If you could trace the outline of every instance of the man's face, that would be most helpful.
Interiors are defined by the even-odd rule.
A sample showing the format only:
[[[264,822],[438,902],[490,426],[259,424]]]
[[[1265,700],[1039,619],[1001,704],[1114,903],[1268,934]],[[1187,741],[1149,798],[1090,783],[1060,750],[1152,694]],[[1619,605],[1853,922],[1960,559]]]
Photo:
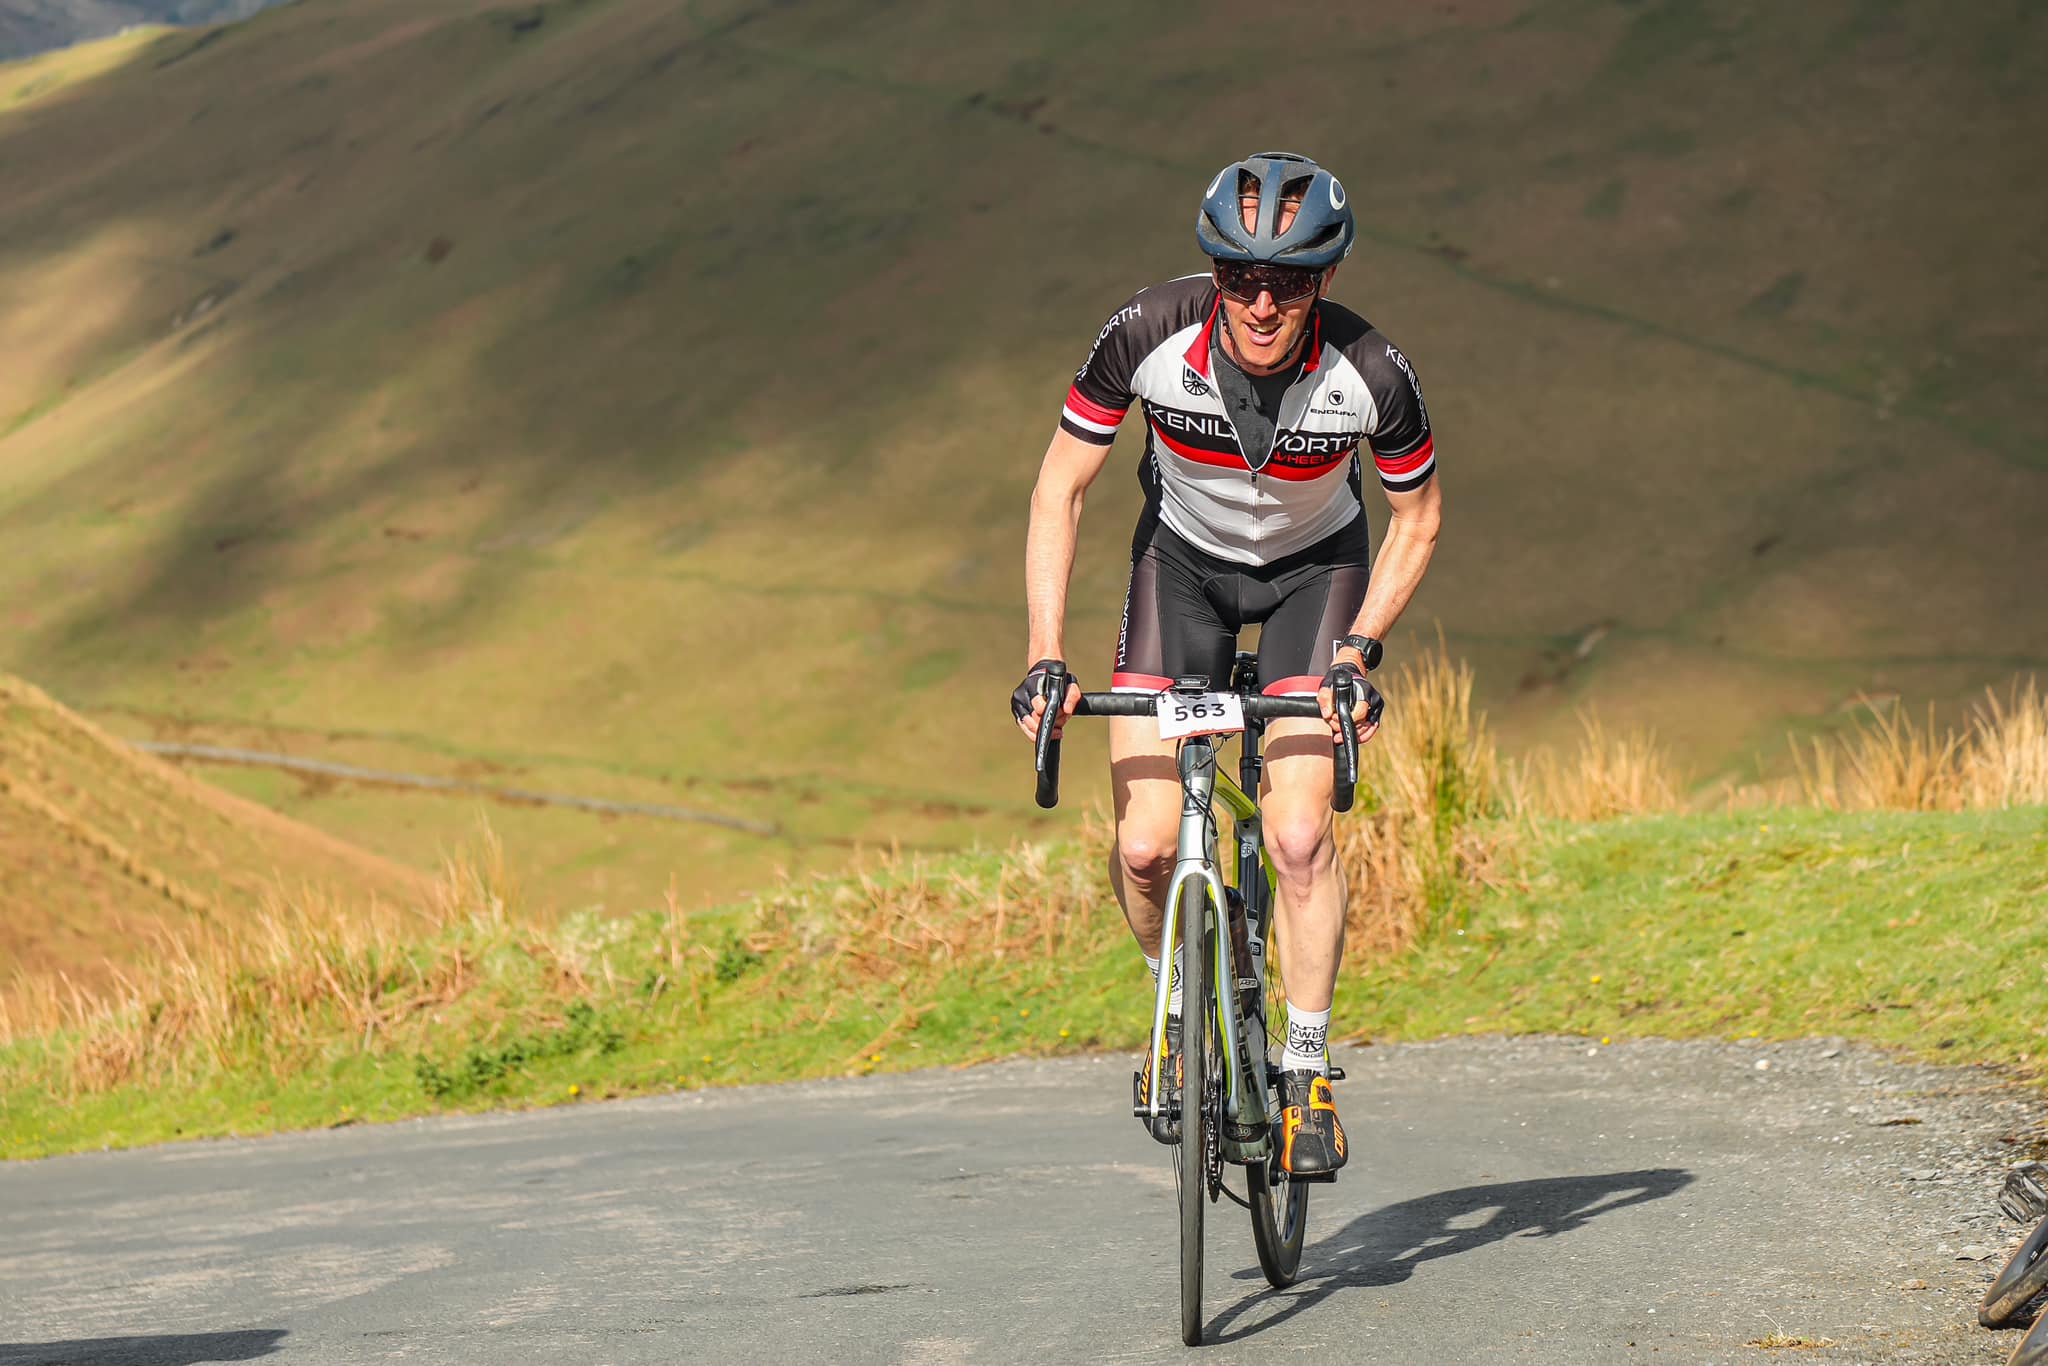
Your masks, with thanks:
[[[1226,286],[1222,269],[1217,272],[1228,341],[1235,361],[1248,373],[1273,373],[1289,360],[1305,332],[1318,297],[1334,273],[1334,268],[1323,273],[1315,288],[1294,298],[1276,299],[1271,288],[1241,291],[1252,297],[1241,297]],[[1240,197],[1240,213],[1248,231],[1255,226],[1260,202],[1255,193]],[[1290,227],[1299,209],[1299,200],[1281,200],[1276,231],[1283,233]],[[1293,293],[1283,286],[1282,293]]]
[[[1321,288],[1284,303],[1275,300],[1271,289],[1262,289],[1248,302],[1223,291],[1221,304],[1234,360],[1248,373],[1272,373],[1289,360],[1307,328]],[[1322,281],[1326,284],[1332,272],[1325,272]]]

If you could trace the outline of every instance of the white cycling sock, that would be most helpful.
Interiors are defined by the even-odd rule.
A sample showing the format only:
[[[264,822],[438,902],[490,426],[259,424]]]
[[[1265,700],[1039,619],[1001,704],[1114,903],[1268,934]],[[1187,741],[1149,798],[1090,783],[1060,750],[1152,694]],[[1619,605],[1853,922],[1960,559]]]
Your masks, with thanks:
[[[1328,1074],[1327,1033],[1331,1010],[1304,1011],[1290,1001],[1287,1006],[1288,1023],[1286,1041],[1280,1065],[1282,1071],[1313,1070]]]
[[[1182,950],[1176,947],[1173,958],[1173,971],[1170,985],[1168,1010],[1170,1015],[1179,1016],[1182,1012],[1182,981],[1181,976]],[[1144,955],[1155,988],[1158,981],[1162,965],[1161,960]]]

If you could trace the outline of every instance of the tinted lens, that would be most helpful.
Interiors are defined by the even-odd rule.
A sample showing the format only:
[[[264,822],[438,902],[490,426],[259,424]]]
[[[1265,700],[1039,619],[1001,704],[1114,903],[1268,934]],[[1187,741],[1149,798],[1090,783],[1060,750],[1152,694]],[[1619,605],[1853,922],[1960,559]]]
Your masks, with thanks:
[[[1320,280],[1320,272],[1308,268],[1257,262],[1218,261],[1215,267],[1220,288],[1234,298],[1247,302],[1255,300],[1261,292],[1270,292],[1275,302],[1283,304],[1300,299],[1314,292]]]

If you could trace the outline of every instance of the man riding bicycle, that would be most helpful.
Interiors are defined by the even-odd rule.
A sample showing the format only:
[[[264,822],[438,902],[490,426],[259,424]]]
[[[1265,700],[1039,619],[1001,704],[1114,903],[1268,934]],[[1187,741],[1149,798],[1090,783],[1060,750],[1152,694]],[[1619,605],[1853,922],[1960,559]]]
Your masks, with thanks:
[[[1360,681],[1352,717],[1363,742],[1377,729],[1365,719],[1376,694],[1364,680],[1430,564],[1440,525],[1441,499],[1426,408],[1410,363],[1372,324],[1323,297],[1357,234],[1342,183],[1306,157],[1269,152],[1226,166],[1208,186],[1195,226],[1212,271],[1144,288],[1109,317],[1071,387],[1032,495],[1026,555],[1030,671],[1012,698],[1020,727],[1035,739],[1047,708],[1038,686],[1049,665],[1065,661],[1064,614],[1084,494],[1103,468],[1116,428],[1135,398],[1142,405],[1148,436],[1139,475],[1146,499],[1132,545],[1132,565],[1112,684],[1117,691],[1160,691],[1185,674],[1227,681],[1239,631],[1261,624],[1258,683],[1266,695],[1316,695],[1324,719],[1272,721],[1260,803],[1266,843],[1278,877],[1279,958],[1288,994],[1280,1125],[1282,1162],[1293,1175],[1325,1175],[1344,1165],[1347,1147],[1330,1092],[1326,1037],[1344,933],[1346,890],[1331,823],[1333,686],[1344,676]],[[1173,746],[1148,719],[1113,718],[1110,735],[1115,835],[1110,883],[1156,982],[1164,899],[1173,871],[1181,798]],[[1176,1092],[1182,1075],[1178,956],[1160,1055],[1146,1059],[1142,1098]],[[1376,560],[1362,503],[1361,440],[1368,445],[1392,514]],[[1161,1143],[1178,1141],[1177,1123],[1163,1113],[1151,1131]],[[1069,685],[1055,732],[1074,714],[1082,689]]]

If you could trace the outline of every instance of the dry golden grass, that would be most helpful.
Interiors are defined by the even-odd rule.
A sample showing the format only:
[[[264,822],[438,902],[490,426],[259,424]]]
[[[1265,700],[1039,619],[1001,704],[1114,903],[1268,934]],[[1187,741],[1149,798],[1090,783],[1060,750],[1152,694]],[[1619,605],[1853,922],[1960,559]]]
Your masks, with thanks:
[[[424,904],[347,906],[318,889],[272,889],[259,916],[160,926],[145,966],[115,969],[112,986],[93,993],[61,973],[19,977],[0,998],[0,1043],[63,1050],[66,1083],[76,1095],[250,1064],[281,1075],[341,1045],[365,1052],[415,1046],[445,1010],[485,1032],[596,994],[657,1000],[677,991],[702,1022],[708,984],[732,982],[785,1003],[795,1028],[873,1019],[846,1061],[854,1068],[912,1032],[965,973],[991,986],[1082,959],[1120,935],[1101,876],[1110,832],[1093,819],[1076,846],[1019,845],[1005,854],[943,860],[891,853],[845,875],[786,882],[757,901],[738,936],[712,940],[673,889],[650,934],[623,950],[627,925],[593,916],[550,923],[520,910],[501,844],[486,827],[472,849],[449,861]],[[1338,853],[1350,887],[1349,949],[1367,960],[1396,953],[1459,917],[1475,889],[1500,882],[1509,846],[1531,818],[1585,820],[1676,809],[1682,788],[1671,766],[1647,735],[1611,736],[1590,716],[1577,753],[1505,764],[1472,697],[1472,671],[1439,647],[1392,676],[1399,717],[1365,752],[1359,815],[1337,822]],[[1830,808],[1964,809],[2048,802],[2048,709],[2031,681],[1987,698],[1964,733],[1943,733],[1898,714],[1877,715],[1847,738],[1802,755],[1802,779],[1810,803]]]
[[[2033,678],[2015,680],[2004,699],[1989,688],[1965,728],[1938,728],[1931,710],[1924,725],[1900,707],[1866,703],[1863,716],[1845,737],[1812,740],[1804,749],[1794,744],[1793,755],[1805,803],[1832,810],[1878,809],[1948,811],[1999,809],[2017,805],[2048,803],[2048,701]]]
[[[539,927],[514,918],[502,847],[486,828],[474,848],[450,859],[424,907],[343,904],[319,888],[273,889],[256,916],[157,930],[143,966],[110,965],[111,983],[88,992],[64,974],[19,974],[0,997],[0,1046],[32,1039],[63,1040],[74,1090],[99,1092],[135,1080],[179,1082],[195,1068],[226,1067],[235,1053],[253,1048],[274,1070],[289,1068],[341,1036],[366,1049],[396,1026],[424,1012],[456,1001],[475,983],[480,956],[506,946],[524,950],[571,990],[583,982],[578,965]]]
[[[849,878],[818,877],[785,885],[762,899],[754,930],[740,943],[746,952],[765,955],[772,966],[752,982],[751,991],[798,995],[790,974],[821,970],[840,974],[846,990],[821,1007],[797,1007],[803,1025],[821,1026],[842,1009],[866,1011],[880,1024],[848,1057],[854,1065],[912,1032],[937,999],[947,978],[972,969],[1003,979],[1007,965],[1047,967],[1074,959],[1080,939],[1097,940],[1109,927],[1104,912],[1114,909],[1101,874],[1109,849],[1108,828],[1091,818],[1077,847],[1064,853],[1043,845],[1018,845],[1003,856],[967,867],[941,868],[927,857],[892,854]]]
[[[1582,741],[1577,751],[1564,757],[1547,748],[1537,750],[1511,769],[1507,803],[1514,813],[1572,820],[1591,820],[1675,810],[1681,806],[1684,783],[1671,759],[1649,732],[1608,733],[1596,715],[1581,712]]]
[[[1381,956],[1404,948],[1440,917],[1454,912],[1461,889],[1490,879],[1506,826],[1481,821],[1499,807],[1501,764],[1484,716],[1472,706],[1473,675],[1468,665],[1453,661],[1442,643],[1389,675],[1389,689],[1399,697],[1399,723],[1387,726],[1362,754],[1361,801],[1365,817],[1337,822],[1338,850],[1349,888],[1348,935],[1352,951]]]

